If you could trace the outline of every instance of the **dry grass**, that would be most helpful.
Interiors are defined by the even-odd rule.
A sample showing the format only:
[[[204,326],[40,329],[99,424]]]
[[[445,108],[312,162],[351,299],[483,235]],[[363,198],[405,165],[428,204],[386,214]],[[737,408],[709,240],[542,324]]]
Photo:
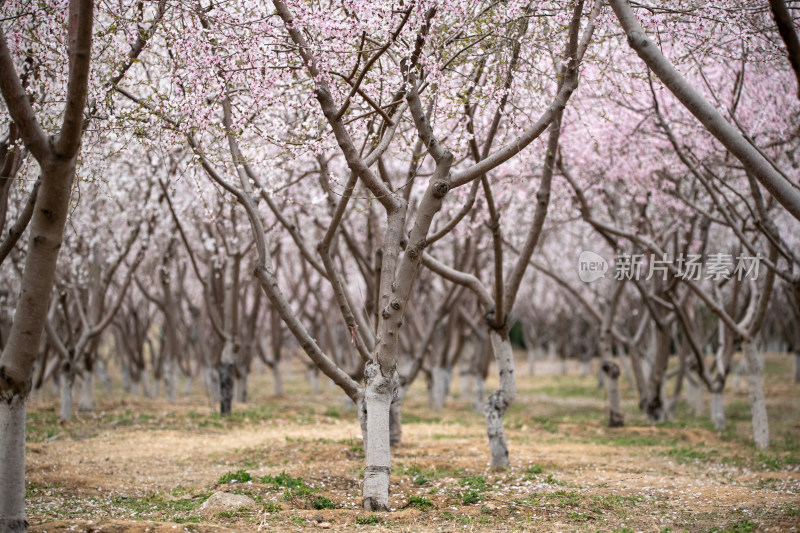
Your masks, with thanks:
[[[791,360],[783,355],[768,358],[766,383],[774,447],[762,454],[750,446],[746,390],[734,387],[726,395],[729,430],[714,432],[706,418],[691,418],[681,410],[676,421],[652,426],[637,411],[629,386],[626,393],[627,427],[612,430],[604,427],[603,393],[592,376],[519,376],[520,398],[505,419],[513,467],[503,472],[490,472],[482,416],[473,412],[465,399],[453,398],[441,414],[428,411],[423,384],[416,385],[404,407],[404,443],[393,454],[391,513],[369,514],[359,509],[363,454],[356,415],[343,407],[342,395],[329,388],[316,397],[309,393],[298,368],[289,380],[286,398],[271,398],[269,376],[255,376],[251,381],[252,403],[235,405],[232,419],[220,418],[200,391],[173,404],[158,400],[100,394],[97,409],[62,427],[55,423],[57,403],[53,398],[35,398],[30,407],[28,457],[28,515],[33,531],[151,532],[160,531],[298,531],[318,529],[321,521],[336,531],[573,531],[797,531],[800,514],[800,387],[788,383]],[[256,500],[258,508],[225,515],[201,514],[196,507],[217,489],[246,493]],[[289,491],[271,481],[280,474],[302,479],[305,489]],[[224,474],[241,470],[251,475],[250,483],[218,484]],[[335,509],[313,509],[325,497]]]

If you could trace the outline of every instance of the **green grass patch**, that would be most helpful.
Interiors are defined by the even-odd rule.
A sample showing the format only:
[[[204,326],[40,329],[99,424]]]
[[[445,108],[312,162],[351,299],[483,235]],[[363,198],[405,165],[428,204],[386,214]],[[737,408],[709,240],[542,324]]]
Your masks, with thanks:
[[[676,447],[661,453],[661,454],[675,459],[678,463],[682,464],[696,462],[704,462],[710,460],[716,452],[714,450],[706,451],[700,449],[684,447]]]
[[[475,474],[466,477],[460,480],[460,485],[474,490],[475,491],[486,491],[489,487],[487,484],[484,476],[479,474]]]
[[[709,533],[751,533],[756,530],[758,524],[750,520],[741,520],[730,524],[722,528],[714,528],[709,531]]]
[[[476,490],[468,490],[463,492],[461,496],[461,502],[465,505],[469,505],[477,503],[482,501],[482,496],[480,492]]]
[[[228,472],[224,474],[219,478],[218,482],[219,484],[236,483],[244,483],[252,480],[251,474],[244,470],[241,469],[234,472]]]
[[[364,516],[357,516],[355,519],[355,523],[359,525],[378,525],[383,521],[378,515],[366,515]]]
[[[331,500],[327,497],[323,496],[318,496],[312,499],[312,506],[315,510],[334,509],[336,508],[336,504]]]
[[[413,496],[413,495],[409,497],[409,505],[420,510],[425,511],[433,508],[434,506],[430,499],[424,496]]]
[[[262,476],[259,481],[264,484],[271,484],[277,487],[282,487],[290,489],[299,489],[304,487],[307,488],[306,483],[299,477],[295,478],[283,471],[275,476],[271,475]]]

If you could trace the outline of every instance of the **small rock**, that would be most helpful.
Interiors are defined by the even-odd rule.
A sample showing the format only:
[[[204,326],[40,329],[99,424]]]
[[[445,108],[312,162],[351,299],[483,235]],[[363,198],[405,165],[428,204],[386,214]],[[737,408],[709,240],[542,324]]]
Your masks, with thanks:
[[[317,524],[317,528],[318,527],[322,529],[330,529],[331,527],[331,523],[329,522],[321,522]]]
[[[197,509],[201,511],[214,509],[214,512],[236,510],[242,508],[251,508],[255,506],[255,501],[251,498],[247,496],[234,494],[220,491],[213,494]]]

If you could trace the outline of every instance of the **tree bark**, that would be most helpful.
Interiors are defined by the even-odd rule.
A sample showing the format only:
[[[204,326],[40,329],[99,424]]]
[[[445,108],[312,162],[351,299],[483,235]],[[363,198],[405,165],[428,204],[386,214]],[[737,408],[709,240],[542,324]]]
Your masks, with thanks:
[[[60,393],[60,408],[59,421],[67,423],[71,421],[73,398],[73,391],[75,376],[71,371],[65,371],[63,369],[59,377]]]
[[[624,415],[622,409],[622,405],[619,384],[620,368],[612,359],[605,359],[601,366],[604,376],[604,382],[608,396],[609,416],[609,427],[620,427],[624,426]]]
[[[281,367],[280,360],[279,360],[269,365],[268,365],[272,373],[273,379],[273,395],[280,397],[284,395],[283,378]]]
[[[396,395],[398,386],[396,374],[388,378],[381,373],[379,362],[370,361],[366,364],[364,372],[365,378],[365,384],[364,403],[366,408],[366,428],[367,432],[365,438],[366,464],[363,487],[364,509],[371,511],[389,511],[390,456],[390,417],[390,410],[391,404]]]
[[[489,337],[498,367],[500,382],[500,387],[490,395],[484,408],[484,413],[486,421],[491,456],[492,468],[501,469],[509,467],[509,454],[503,426],[503,417],[507,409],[514,401],[516,394],[516,386],[514,372],[514,362],[513,353],[507,329],[500,331],[490,328]]]
[[[390,430],[389,434],[390,442],[390,447],[395,447],[400,445],[402,441],[402,405],[404,397],[404,389],[401,385],[397,390],[396,398],[392,401],[390,409]]]
[[[78,409],[82,412],[90,412],[94,410],[94,373],[87,370],[80,377],[80,387]]]
[[[26,420],[26,406],[24,396],[17,395],[7,399],[0,399],[0,448],[3,452],[3,458],[0,462],[0,533],[15,533],[27,531],[28,524],[26,520],[25,509],[25,442]]]
[[[649,394],[645,407],[645,411],[650,421],[655,422],[664,421],[666,414],[666,408],[663,395],[663,384],[670,352],[670,346],[671,336],[665,325],[664,327],[655,327],[654,341],[655,343],[655,355],[652,367],[650,373],[648,388]]]
[[[225,416],[230,415],[232,406],[233,394],[233,363],[229,362],[220,362],[218,368],[220,403],[220,413]]]
[[[452,366],[442,366],[436,365],[431,371],[431,383],[429,397],[430,408],[435,412],[439,412],[443,409],[450,386],[452,378]]]
[[[753,340],[745,340],[742,344],[747,370],[748,393],[751,411],[754,443],[759,450],[768,449],[770,441],[768,419],[763,388],[763,359]]]
[[[723,431],[726,427],[726,421],[723,400],[723,393],[721,390],[711,392],[710,407],[710,416],[715,429],[718,431]]]
[[[800,384],[800,351],[794,352],[794,384]]]

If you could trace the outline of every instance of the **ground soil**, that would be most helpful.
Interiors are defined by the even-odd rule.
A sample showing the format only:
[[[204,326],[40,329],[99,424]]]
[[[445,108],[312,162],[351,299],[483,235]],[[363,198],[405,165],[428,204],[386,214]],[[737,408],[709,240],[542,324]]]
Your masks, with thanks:
[[[754,449],[749,439],[749,415],[744,384],[731,383],[726,397],[729,426],[725,432],[713,431],[706,417],[690,416],[681,405],[673,422],[650,425],[638,411],[631,387],[625,384],[626,427],[613,429],[605,427],[604,398],[594,376],[549,376],[561,366],[538,365],[538,376],[519,375],[520,399],[505,417],[513,468],[499,472],[491,471],[483,419],[465,398],[458,398],[458,379],[444,412],[429,411],[423,384],[415,385],[404,404],[403,444],[393,451],[391,512],[372,514],[360,510],[360,482],[364,462],[358,422],[339,392],[326,386],[316,395],[310,393],[298,369],[287,377],[287,396],[271,397],[269,375],[256,375],[250,380],[251,402],[234,405],[234,417],[220,418],[202,390],[174,402],[99,391],[95,412],[78,414],[68,425],[57,423],[57,400],[44,394],[31,400],[29,420],[27,512],[32,531],[150,532],[197,531],[304,531],[328,528],[333,531],[623,531],[797,531],[800,514],[800,386],[789,383],[788,357],[768,359],[767,387],[773,447],[764,453]],[[197,507],[216,490],[251,495],[256,507],[235,512],[207,513]],[[221,484],[224,475],[242,471],[252,480]],[[302,478],[304,489],[287,488],[275,480]]]

